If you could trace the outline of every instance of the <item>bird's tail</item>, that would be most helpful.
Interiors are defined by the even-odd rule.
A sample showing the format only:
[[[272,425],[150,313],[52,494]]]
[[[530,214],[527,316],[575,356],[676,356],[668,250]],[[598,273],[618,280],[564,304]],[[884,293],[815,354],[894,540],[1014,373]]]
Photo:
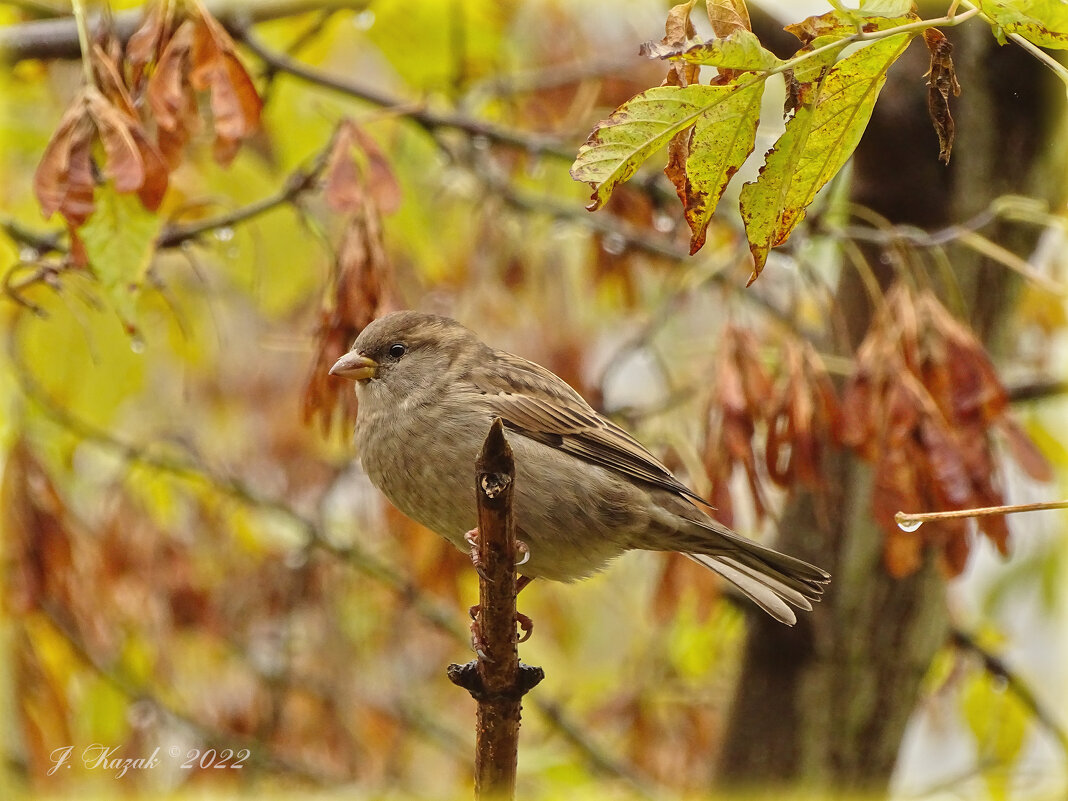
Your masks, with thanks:
[[[712,570],[735,585],[747,596],[774,618],[788,625],[796,624],[796,615],[791,606],[807,611],[812,611],[812,602],[820,600],[825,585],[831,578],[827,572],[806,562],[758,544],[733,533],[724,527],[716,526],[714,530],[723,538],[721,545],[707,553],[686,553],[688,557]]]

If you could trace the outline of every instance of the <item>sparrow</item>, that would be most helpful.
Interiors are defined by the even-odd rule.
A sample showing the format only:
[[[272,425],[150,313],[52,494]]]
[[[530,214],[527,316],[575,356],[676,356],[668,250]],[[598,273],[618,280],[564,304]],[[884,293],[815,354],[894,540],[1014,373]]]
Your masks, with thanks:
[[[466,552],[471,545],[464,535],[477,524],[474,484],[476,458],[495,417],[502,420],[515,460],[514,510],[518,537],[527,547],[527,560],[522,566],[522,576],[568,582],[590,576],[627,550],[680,552],[727,579],[775,619],[792,626],[796,621],[795,608],[810,611],[831,576],[820,568],[747,539],[713,519],[705,510],[713,507],[676,478],[667,467],[622,428],[594,410],[570,385],[542,366],[484,344],[475,333],[451,318],[407,310],[385,314],[362,329],[351,349],[328,372],[355,381],[358,407],[354,441],[362,465],[372,483],[402,512]]]

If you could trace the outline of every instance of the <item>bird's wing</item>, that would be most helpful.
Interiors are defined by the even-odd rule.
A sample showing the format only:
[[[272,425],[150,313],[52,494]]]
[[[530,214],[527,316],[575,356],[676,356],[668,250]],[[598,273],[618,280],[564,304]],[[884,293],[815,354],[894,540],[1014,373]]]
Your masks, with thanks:
[[[496,351],[493,366],[486,365],[469,376],[472,384],[495,416],[500,416],[507,427],[529,438],[571,454],[586,461],[709,505],[706,501],[683,484],[655,457],[625,431],[593,410],[577,392],[557,376],[539,365],[508,353]]]

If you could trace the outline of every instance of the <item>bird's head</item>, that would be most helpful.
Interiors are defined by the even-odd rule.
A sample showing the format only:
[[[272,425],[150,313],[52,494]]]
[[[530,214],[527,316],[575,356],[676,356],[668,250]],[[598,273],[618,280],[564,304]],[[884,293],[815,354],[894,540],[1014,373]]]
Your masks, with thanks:
[[[359,390],[375,388],[397,400],[434,385],[462,358],[484,347],[473,332],[450,318],[407,310],[390,313],[370,323],[358,336],[351,349],[332,366],[328,373],[356,381]]]

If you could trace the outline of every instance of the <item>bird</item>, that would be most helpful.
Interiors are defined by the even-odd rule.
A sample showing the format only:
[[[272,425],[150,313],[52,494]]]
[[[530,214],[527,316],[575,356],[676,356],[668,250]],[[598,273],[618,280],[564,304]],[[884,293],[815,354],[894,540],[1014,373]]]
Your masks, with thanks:
[[[353,380],[358,401],[354,445],[369,480],[403,513],[466,552],[471,544],[464,536],[477,525],[473,466],[492,423],[500,417],[515,459],[514,510],[518,537],[527,547],[521,578],[569,582],[596,574],[626,550],[680,552],[725,578],[776,620],[794,626],[797,608],[810,612],[831,578],[827,571],[739,535],[704,511],[713,507],[673,475],[665,465],[621,427],[592,408],[572,386],[543,366],[485,344],[473,331],[449,317],[402,309],[374,319],[358,335],[351,349],[332,365],[329,374]]]

